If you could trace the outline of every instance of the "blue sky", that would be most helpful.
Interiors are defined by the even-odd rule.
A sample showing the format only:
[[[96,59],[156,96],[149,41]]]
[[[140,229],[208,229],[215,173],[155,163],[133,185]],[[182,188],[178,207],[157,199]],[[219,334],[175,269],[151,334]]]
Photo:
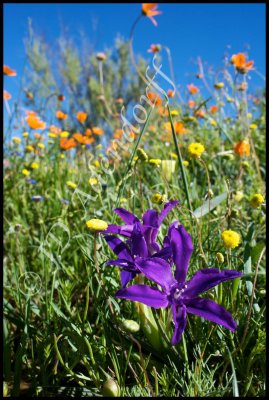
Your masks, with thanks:
[[[169,46],[173,59],[175,73],[177,83],[183,86],[191,82],[197,83],[195,76],[197,69],[193,63],[198,56],[216,68],[220,67],[225,52],[231,54],[243,51],[248,51],[250,60],[255,60],[255,67],[260,73],[265,74],[265,4],[186,4],[161,3],[158,8],[163,14],[156,17],[158,27],[154,26],[148,18],[143,18],[138,25],[135,33],[134,44],[135,51],[149,57],[147,50],[152,43],[158,43]],[[89,38],[95,45],[96,51],[101,51],[112,45],[114,38],[118,32],[124,37],[128,38],[132,23],[141,11],[141,3],[123,4],[89,4],[82,3],[62,4],[58,3],[50,4],[35,3],[11,4],[4,4],[4,63],[17,70],[18,74],[16,78],[5,79],[5,89],[15,95],[19,85],[19,78],[25,57],[23,39],[27,34],[27,23],[28,17],[32,18],[34,28],[39,34],[44,34],[49,42],[54,42],[62,32],[63,27],[67,27],[74,40],[79,44],[79,32],[82,28]],[[250,84],[252,88],[263,86],[264,81],[256,72],[252,72]]]

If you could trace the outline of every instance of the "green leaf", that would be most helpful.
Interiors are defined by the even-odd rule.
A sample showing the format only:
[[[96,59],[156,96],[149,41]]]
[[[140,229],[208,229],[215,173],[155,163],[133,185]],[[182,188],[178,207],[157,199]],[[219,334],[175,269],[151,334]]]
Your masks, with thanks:
[[[251,250],[251,257],[253,264],[255,264],[257,263],[261,253],[265,245],[265,243],[263,242],[258,242]]]
[[[212,199],[208,199],[202,206],[197,208],[193,213],[197,219],[207,214],[211,211],[223,201],[227,198],[227,192],[225,192],[220,195],[215,197]]]

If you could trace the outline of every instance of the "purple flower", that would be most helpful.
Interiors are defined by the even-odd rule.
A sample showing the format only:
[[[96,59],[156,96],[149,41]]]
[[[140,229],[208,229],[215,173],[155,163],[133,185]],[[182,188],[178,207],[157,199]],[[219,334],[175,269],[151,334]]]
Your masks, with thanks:
[[[111,260],[107,261],[106,265],[115,265],[124,269],[121,273],[122,286],[125,287],[130,280],[133,279],[136,274],[141,272],[135,264],[136,257],[150,257],[150,256],[163,258],[165,259],[170,256],[170,248],[165,249],[161,249],[156,240],[159,228],[164,219],[171,209],[180,202],[177,201],[171,201],[166,203],[160,214],[155,210],[147,210],[143,217],[143,223],[141,223],[135,215],[122,208],[118,208],[114,210],[123,220],[127,225],[120,226],[116,225],[109,225],[106,231],[102,231],[101,233],[117,233],[127,237],[128,239],[125,243],[118,238],[112,235],[107,235],[104,237],[111,249],[119,257],[115,260]]]
[[[32,200],[35,201],[40,201],[44,199],[44,197],[39,195],[34,195],[36,196],[32,196]]]
[[[26,182],[33,184],[34,185],[38,182],[34,179],[29,178],[25,180],[28,181]]]
[[[63,198],[62,197],[60,201],[64,204],[69,205],[70,203],[70,201]]]
[[[135,260],[135,267],[139,269],[146,277],[160,286],[162,290],[145,285],[134,285],[127,288],[122,288],[116,293],[116,297],[140,302],[148,306],[155,308],[165,308],[171,306],[173,318],[175,326],[174,334],[172,338],[172,344],[175,345],[179,342],[186,325],[186,319],[187,313],[194,314],[221,325],[230,330],[235,332],[237,325],[230,313],[224,308],[213,301],[205,298],[198,297],[199,295],[222,282],[242,276],[242,273],[231,270],[225,270],[221,271],[216,268],[209,268],[197,271],[190,280],[186,281],[186,277],[188,268],[189,261],[193,251],[192,239],[183,226],[174,222],[170,227],[166,241],[172,260],[176,267],[175,273],[175,277],[173,276],[171,266],[166,260],[158,257],[137,257]]]

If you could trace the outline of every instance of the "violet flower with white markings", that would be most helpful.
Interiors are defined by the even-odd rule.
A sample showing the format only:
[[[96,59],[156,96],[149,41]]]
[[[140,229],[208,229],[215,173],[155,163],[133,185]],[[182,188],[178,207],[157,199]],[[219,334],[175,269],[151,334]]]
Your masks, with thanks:
[[[174,222],[170,226],[167,237],[165,239],[167,248],[170,252],[171,258],[176,267],[174,278],[170,263],[160,257],[136,257],[134,261],[135,267],[147,277],[161,287],[162,291],[157,288],[151,287],[147,285],[134,285],[127,288],[122,288],[116,293],[116,297],[133,301],[137,301],[154,308],[161,308],[172,307],[172,313],[175,326],[174,334],[172,338],[172,344],[175,345],[180,341],[183,332],[186,326],[186,320],[187,313],[198,315],[206,319],[223,326],[231,331],[235,331],[237,326],[230,313],[223,307],[211,300],[197,296],[224,281],[234,279],[242,276],[242,273],[232,270],[225,270],[221,271],[216,268],[207,268],[196,272],[190,280],[186,281],[187,272],[190,258],[193,250],[192,238],[182,225],[178,226],[178,222]]]

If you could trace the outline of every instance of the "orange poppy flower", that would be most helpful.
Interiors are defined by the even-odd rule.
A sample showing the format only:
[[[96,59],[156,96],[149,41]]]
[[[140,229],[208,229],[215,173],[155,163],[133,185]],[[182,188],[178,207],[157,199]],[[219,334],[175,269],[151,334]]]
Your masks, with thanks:
[[[200,109],[201,110],[197,110],[195,113],[195,117],[196,116],[200,118],[204,118],[205,116],[205,111]]]
[[[160,96],[159,96],[153,92],[149,92],[148,91],[147,96],[153,105],[155,103],[155,105],[160,106],[162,104],[162,100],[161,100]],[[154,102],[156,101],[156,103]]]
[[[243,53],[239,53],[237,54],[232,56],[231,58],[231,62],[235,67],[238,72],[242,74],[246,74],[249,70],[253,69],[252,67],[254,63],[254,61],[250,61],[246,62],[246,58],[244,54]]]
[[[46,123],[39,118],[35,112],[30,111],[29,110],[28,115],[25,119],[27,123],[31,129],[45,129],[46,127]]]
[[[10,93],[5,90],[3,92],[3,99],[6,100],[10,100],[11,98],[11,97]]]
[[[13,70],[9,67],[5,65],[3,65],[3,74],[9,76],[16,76],[17,74],[15,70]]]
[[[234,148],[234,152],[241,157],[245,155],[245,156],[249,156],[250,154],[250,145],[248,141],[246,140],[242,140],[235,144]]]
[[[60,120],[66,120],[68,116],[66,115],[68,114],[66,114],[60,110],[59,109],[56,113],[56,118]]]
[[[43,139],[44,141],[44,137],[40,134],[37,132],[35,132],[34,135],[34,137],[42,141]]]
[[[179,121],[178,121],[174,123],[175,132],[178,134],[183,134],[188,132],[186,128],[185,128],[183,123]],[[165,129],[170,133],[172,132],[172,130],[170,122],[166,122],[164,125]]]
[[[69,150],[77,146],[77,143],[75,139],[71,137],[72,138],[64,138],[60,139],[60,148],[64,150]]]
[[[85,131],[85,135],[87,136],[91,136],[92,134],[92,130],[89,128],[88,127]]]
[[[87,113],[83,112],[84,111],[79,111],[78,113],[77,111],[76,117],[78,121],[82,124],[86,121],[87,117]]]
[[[190,84],[188,86],[187,84],[188,91],[189,89],[190,94],[197,94],[199,91],[198,87],[194,86],[196,85]]]
[[[51,125],[49,128],[49,130],[50,132],[55,134],[58,135],[61,133],[61,128],[54,126],[56,125]]]
[[[175,128],[176,133],[179,134],[184,134],[188,132],[186,128],[185,128],[183,123],[181,122],[175,122],[174,126]]]
[[[165,117],[169,115],[168,111],[169,110],[164,107],[160,106],[158,108],[158,114],[162,116],[163,117]]]
[[[157,26],[157,22],[156,21],[153,17],[158,15],[162,13],[163,12],[157,11],[158,4],[156,3],[143,3],[142,6],[142,14],[147,17],[149,17],[152,22],[155,26]]]
[[[114,136],[115,139],[120,139],[123,134],[123,130],[121,129],[116,129],[113,136]]]
[[[88,138],[88,137],[83,135],[80,133],[75,133],[74,135],[73,133],[73,138],[74,138],[81,144],[90,144],[94,142],[94,138]]]
[[[151,53],[156,53],[160,51],[161,49],[161,45],[157,44],[152,44],[148,50],[147,51]]]
[[[131,131],[129,136],[131,137],[129,138],[135,139],[136,137],[136,133],[132,131]]]
[[[167,95],[169,98],[174,97],[175,93],[172,89],[170,89],[167,91]]]
[[[189,100],[188,103],[189,108],[191,108],[191,109],[195,107],[196,103],[194,100]]]
[[[98,135],[96,136],[100,136],[104,134],[104,132],[102,128],[97,127],[93,127],[92,130],[93,134]]]
[[[218,111],[218,106],[214,105],[210,107],[210,111],[213,115],[214,114]]]

